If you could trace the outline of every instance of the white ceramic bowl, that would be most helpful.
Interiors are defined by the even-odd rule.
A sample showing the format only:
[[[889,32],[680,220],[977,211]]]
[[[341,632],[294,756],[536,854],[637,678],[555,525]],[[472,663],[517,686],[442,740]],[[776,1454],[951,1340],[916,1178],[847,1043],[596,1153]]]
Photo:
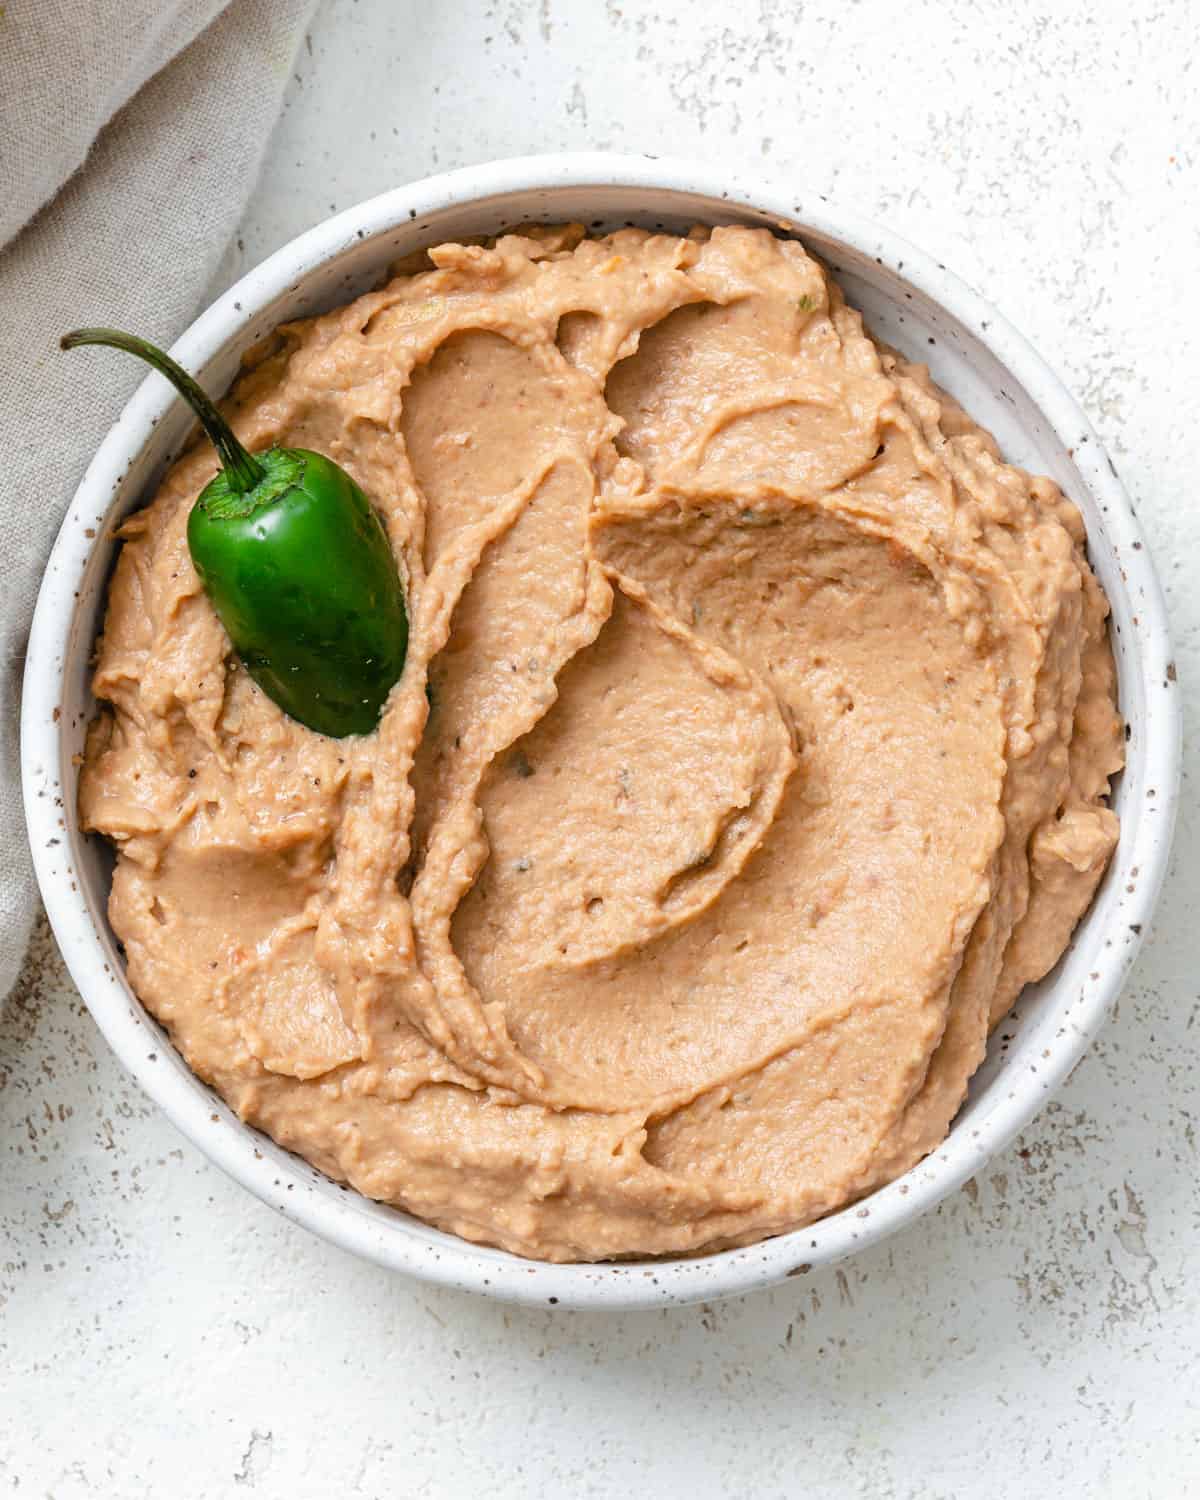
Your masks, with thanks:
[[[122,1061],[180,1129],[209,1157],[273,1208],[351,1251],[432,1281],[532,1304],[626,1308],[708,1299],[773,1283],[867,1246],[914,1219],[974,1173],[1025,1125],[1077,1061],[1117,995],[1152,912],[1166,866],[1177,791],[1180,717],[1163,600],[1137,521],[1110,462],[1076,402],[1005,319],[940,265],[888,232],[813,195],[703,166],[654,158],[579,153],[521,159],[457,171],[396,189],[324,222],[283,248],[219,299],[179,340],[172,353],[214,392],[226,389],[246,348],[283,320],[326,309],[373,285],[389,262],[415,248],[533,220],[580,220],[599,229],[630,223],[682,232],[696,221],[753,223],[798,236],[829,263],[876,335],[930,363],[934,376],[994,433],[1009,459],[1053,477],[1083,510],[1094,567],[1111,601],[1121,706],[1129,726],[1128,764],[1113,793],[1122,824],[1120,843],[1099,894],[1054,973],[1027,991],[992,1046],[946,1143],[902,1179],[817,1225],[745,1249],[685,1260],[553,1267],[472,1245],[341,1187],[249,1127],[192,1074],[130,991],[105,913],[112,857],[100,841],[80,836],[76,814],[76,757],[93,711],[89,663],[114,554],[115,524],[146,499],[191,424],[183,405],[156,376],[141,385],[93,460],[63,525],[40,592],[25,675],[22,733],[27,820],[44,901],[69,969],[99,1026]]]

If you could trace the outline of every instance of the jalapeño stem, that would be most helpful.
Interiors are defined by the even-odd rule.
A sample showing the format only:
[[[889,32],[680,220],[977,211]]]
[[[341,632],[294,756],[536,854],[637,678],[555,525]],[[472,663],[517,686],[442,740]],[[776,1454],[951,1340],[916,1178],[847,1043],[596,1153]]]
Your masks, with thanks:
[[[63,336],[59,343],[65,351],[81,345],[103,345],[128,352],[142,359],[170,381],[189,406],[216,449],[230,488],[236,493],[245,493],[263,480],[266,471],[237,439],[228,423],[211,400],[192,377],[167,354],[147,341],[111,328],[96,327],[76,330]]]

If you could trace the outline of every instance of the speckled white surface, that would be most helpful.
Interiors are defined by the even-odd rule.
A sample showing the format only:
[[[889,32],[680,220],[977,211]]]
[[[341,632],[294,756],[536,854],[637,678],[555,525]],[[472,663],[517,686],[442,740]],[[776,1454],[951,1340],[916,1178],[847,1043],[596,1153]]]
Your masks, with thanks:
[[[1186,759],[1175,874],[1118,1015],[1057,1100],[989,1174],[904,1235],[842,1267],[736,1303],[650,1314],[558,1314],[517,1310],[428,1289],[358,1263],[273,1216],[188,1148],[119,1073],[42,936],[0,1034],[0,1490],[37,1496],[418,1495],[648,1494],[980,1497],[1023,1492],[1161,1498],[1200,1493],[1200,1298],[1188,1273],[1200,1255],[1200,1191],[1192,1122],[1200,1103],[1197,1056],[1195,752]],[[1179,675],[1186,700],[1198,670],[1200,499],[1188,474],[1200,348],[1197,21],[1191,4],[864,3],[611,5],[584,0],[501,5],[334,0],[318,14],[258,196],[227,267],[231,276],[331,210],[432,169],[531,150],[604,145],[746,162],[860,206],[940,256],[1009,312],[1079,393],[1115,458],[1150,536],[1173,610]]]

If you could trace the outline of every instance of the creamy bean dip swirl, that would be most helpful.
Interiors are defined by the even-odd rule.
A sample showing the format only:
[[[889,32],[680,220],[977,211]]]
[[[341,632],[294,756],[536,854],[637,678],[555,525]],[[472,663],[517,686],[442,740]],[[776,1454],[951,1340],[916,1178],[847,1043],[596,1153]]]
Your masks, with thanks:
[[[216,459],[207,444],[190,450],[125,528],[94,675],[101,711],[88,740],[80,797],[84,823],[117,846],[110,912],[136,990],[188,1060],[244,1117],[334,1177],[465,1237],[550,1261],[706,1251],[779,1233],[831,1212],[900,1174],[943,1140],[997,1019],[1058,960],[1118,837],[1105,795],[1123,756],[1104,597],[1086,561],[1081,518],[1052,482],[1004,464],[993,441],[916,366],[874,342],[824,270],[798,243],[739,226],[672,236],[629,229],[596,239],[570,227],[522,231],[486,245],[443,245],[349,306],[278,330],[224,404],[243,442],[315,448],[344,465],[381,510],[408,593],[412,629],[406,667],[374,735],[327,739],[286,718],[242,670],[189,562],[184,522]]]

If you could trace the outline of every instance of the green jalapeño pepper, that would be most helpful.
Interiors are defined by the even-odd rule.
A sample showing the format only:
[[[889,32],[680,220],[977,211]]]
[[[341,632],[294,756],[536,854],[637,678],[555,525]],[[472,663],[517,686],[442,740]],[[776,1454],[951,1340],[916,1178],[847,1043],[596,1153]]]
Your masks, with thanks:
[[[251,455],[198,384],[169,356],[141,339],[109,329],[89,327],[62,338],[63,349],[98,343],[136,354],[165,376],[186,400],[216,449],[223,466],[196,499],[188,517],[187,538],[193,564],[213,607],[250,675],[287,714],[310,728],[334,738],[374,730],[384,703],[404,666],[409,626],[402,587],[385,529],[364,493],[341,467],[320,453],[278,446]]]

